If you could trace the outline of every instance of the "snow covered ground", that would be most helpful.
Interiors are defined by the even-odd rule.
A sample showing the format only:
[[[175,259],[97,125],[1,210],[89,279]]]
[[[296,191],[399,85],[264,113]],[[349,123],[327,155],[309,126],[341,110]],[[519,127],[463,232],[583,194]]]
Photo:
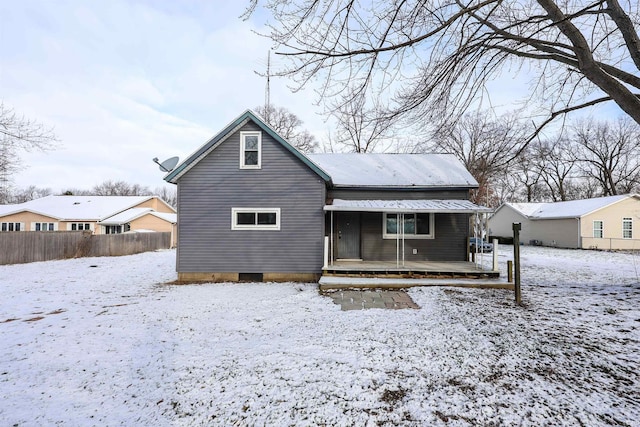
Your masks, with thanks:
[[[97,425],[462,425],[637,425],[640,418],[640,255],[522,247],[524,307],[514,306],[512,291],[450,288],[412,288],[409,293],[422,309],[343,311],[327,297],[319,294],[315,284],[215,284],[178,286],[161,284],[175,279],[173,250],[112,258],[89,258],[0,267],[0,426]],[[510,256],[509,247],[500,249],[501,266]]]

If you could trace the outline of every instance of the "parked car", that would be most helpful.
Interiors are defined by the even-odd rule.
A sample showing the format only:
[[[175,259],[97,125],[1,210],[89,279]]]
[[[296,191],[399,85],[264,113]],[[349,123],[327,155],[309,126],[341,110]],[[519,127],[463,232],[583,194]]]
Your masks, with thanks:
[[[486,242],[479,238],[473,237],[471,237],[469,246],[470,252],[474,253],[477,252],[488,253],[493,251],[493,244],[491,243]],[[476,248],[477,246],[477,250],[476,252]]]

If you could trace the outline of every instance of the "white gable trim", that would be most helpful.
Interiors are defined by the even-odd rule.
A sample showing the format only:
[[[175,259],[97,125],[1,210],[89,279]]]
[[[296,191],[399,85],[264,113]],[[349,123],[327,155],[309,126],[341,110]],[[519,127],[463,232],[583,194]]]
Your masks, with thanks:
[[[238,131],[245,125],[249,122],[249,118],[242,121],[235,127],[231,130],[215,144],[201,154],[201,155],[194,159],[182,170],[174,177],[170,181],[176,183],[183,175],[189,171],[203,159],[218,147],[224,142],[232,135]],[[211,138],[204,144],[199,147],[193,152],[195,153],[204,147],[219,135],[216,134],[213,138]],[[190,159],[191,156],[188,156],[186,160]]]

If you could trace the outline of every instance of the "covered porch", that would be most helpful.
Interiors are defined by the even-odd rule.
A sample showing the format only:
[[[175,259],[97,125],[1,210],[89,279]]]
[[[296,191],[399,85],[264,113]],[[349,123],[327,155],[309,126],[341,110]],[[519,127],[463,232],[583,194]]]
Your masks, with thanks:
[[[480,219],[491,210],[466,200],[350,200],[336,199],[324,207],[327,217],[328,233],[325,237],[323,277],[335,276],[344,277],[414,279],[443,278],[457,278],[480,279],[495,278],[499,276],[496,259],[491,268],[483,268],[483,261],[491,258],[492,254],[476,254],[474,263],[469,261],[468,237],[482,235],[481,225],[486,223]],[[470,216],[474,217],[474,227],[470,227]]]

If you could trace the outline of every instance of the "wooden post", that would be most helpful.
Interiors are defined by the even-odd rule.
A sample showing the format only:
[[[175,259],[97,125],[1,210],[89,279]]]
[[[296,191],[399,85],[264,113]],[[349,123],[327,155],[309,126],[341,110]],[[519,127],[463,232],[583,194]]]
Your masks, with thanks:
[[[325,236],[324,241],[324,257],[323,270],[327,270],[328,268],[329,254],[329,236]]]
[[[512,223],[513,233],[514,257],[514,278],[515,300],[517,304],[521,304],[521,295],[520,272],[520,248],[519,233],[521,229],[521,223]]]
[[[512,283],[513,281],[513,262],[512,260],[508,260],[507,263],[507,267],[508,283]]]
[[[493,271],[497,271],[499,270],[498,261],[498,239],[493,239]]]

